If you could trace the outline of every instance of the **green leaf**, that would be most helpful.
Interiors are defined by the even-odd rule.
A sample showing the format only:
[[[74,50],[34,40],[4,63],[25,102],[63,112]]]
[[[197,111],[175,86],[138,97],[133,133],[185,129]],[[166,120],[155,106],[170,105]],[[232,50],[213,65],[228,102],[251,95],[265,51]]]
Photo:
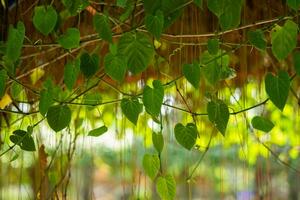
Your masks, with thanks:
[[[6,89],[6,81],[8,77],[6,71],[3,69],[1,69],[0,72],[0,99],[4,96]]]
[[[18,22],[16,29],[15,27],[14,29],[12,25],[10,25],[8,33],[8,38],[6,44],[6,56],[10,61],[14,62],[18,60],[21,54],[21,50],[22,48],[25,35],[25,27],[23,23],[24,22]],[[15,70],[10,70],[13,71]]]
[[[152,45],[148,38],[145,34],[141,33],[127,33],[123,34],[119,41],[118,46],[118,52],[122,55],[126,55],[128,59],[127,60],[127,64],[129,71],[130,71],[134,74],[138,74],[144,71],[147,67],[153,56],[154,50]]]
[[[47,116],[47,120],[50,127],[56,132],[57,132],[65,128],[70,124],[71,118],[71,112],[70,108],[66,105],[54,105],[56,106],[52,106],[48,109]]]
[[[108,128],[105,126],[101,126],[101,127],[94,129],[90,131],[89,130],[88,136],[90,136],[97,137],[102,135],[108,131]]]
[[[159,171],[160,167],[160,161],[158,156],[156,155],[145,154],[143,158],[143,167],[145,171],[146,175],[147,174],[153,181]]]
[[[13,99],[16,100],[20,100],[20,99],[22,96],[24,89],[22,85],[16,82],[13,82],[10,89],[10,93]],[[0,73],[1,74],[1,71]],[[1,78],[1,75],[0,76]]]
[[[299,9],[300,5],[300,0],[287,0],[287,4],[288,6],[296,11]]]
[[[206,79],[210,84],[214,85],[219,81],[220,81],[222,77],[221,78],[222,73],[222,69],[227,68],[228,68],[229,62],[229,58],[228,54],[224,54],[225,52],[220,50],[216,55],[212,55],[207,51],[204,52],[201,57],[201,65],[203,66],[201,69],[201,71]]]
[[[224,0],[207,0],[207,6],[209,10],[217,16],[220,17],[220,15],[224,13],[224,9],[226,5],[226,1]]]
[[[99,35],[99,37],[111,43],[112,43],[112,33],[111,28],[109,23],[109,19],[108,16],[104,15],[96,14],[93,18],[93,24],[95,29]]]
[[[207,108],[208,115],[209,119],[216,127],[222,134],[224,137],[229,118],[229,111],[227,106],[224,102],[220,100],[215,100],[217,101],[212,101],[208,103]]]
[[[89,1],[87,0],[62,0],[62,2],[64,5],[68,10],[71,16],[77,15],[79,13],[83,10],[89,5]]]
[[[251,121],[251,123],[253,127],[253,128],[266,132],[270,132],[274,126],[274,125],[270,120],[259,116],[255,116]]]
[[[209,39],[207,43],[207,47],[208,51],[211,55],[214,55],[218,53],[219,51],[219,40],[217,39]]]
[[[39,108],[39,112],[44,116],[45,116],[47,112],[50,107],[54,102],[53,101],[53,94],[51,90],[44,89],[40,94]]]
[[[197,89],[199,88],[200,76],[200,67],[198,63],[195,63],[191,64],[184,64],[183,67],[183,73],[185,77],[188,81],[190,83]]]
[[[44,35],[47,35],[53,31],[56,25],[58,17],[56,10],[50,5],[48,6],[36,6],[34,10],[33,23],[35,28]]]
[[[27,151],[34,151],[36,150],[34,141],[30,133],[23,130],[15,130],[11,136],[10,137],[10,141],[19,146],[20,146],[21,149]]]
[[[202,3],[203,5],[203,1],[201,0],[194,0],[194,4],[198,6],[198,7],[202,9],[203,7]]]
[[[102,98],[100,94],[101,93],[96,92],[94,93],[88,93],[85,95],[83,100],[84,104],[91,105],[89,106],[94,106],[100,104],[102,102]]]
[[[264,51],[266,48],[267,43],[265,37],[265,36],[262,30],[261,29],[257,29],[254,31],[249,31],[248,34],[248,38],[251,45],[252,45],[258,49]]]
[[[70,49],[79,47],[80,39],[80,33],[78,29],[76,28],[68,28],[66,32],[61,36],[59,37],[57,42],[64,48],[66,49]]]
[[[161,108],[163,102],[164,94],[164,89],[160,81],[158,80],[154,80],[152,83],[153,87],[154,88],[152,88],[148,86],[145,87],[143,93],[143,103],[145,107],[147,114],[148,112],[151,116],[156,117],[160,114]]]
[[[129,99],[125,98],[121,100],[121,108],[123,113],[129,121],[131,121],[135,126],[137,123],[139,115],[143,110],[143,104],[141,104],[137,98],[133,98]]]
[[[270,99],[276,107],[283,111],[284,108],[288,97],[290,86],[290,78],[287,72],[281,70],[280,72],[279,70],[278,76],[274,76],[273,74],[269,73],[266,75],[265,80],[265,89]]]
[[[300,76],[300,51],[295,51],[293,55],[293,62],[294,68],[296,72],[297,75]]]
[[[105,73],[109,76],[114,80],[121,82],[123,81],[126,73],[127,67],[127,62],[126,57],[120,54],[107,53],[104,59],[104,65]]]
[[[189,123],[185,126],[182,124],[180,123],[176,124],[176,125],[174,129],[175,137],[178,143],[188,150],[191,150],[194,145],[195,145],[198,134],[197,128],[195,124],[191,123]]]
[[[80,72],[80,60],[78,59],[75,60],[71,62],[69,62],[65,65],[64,72],[64,82],[68,89],[71,90],[72,90],[74,86]]]
[[[85,77],[89,78],[95,74],[98,71],[99,67],[100,59],[99,55],[95,54],[90,55],[86,52],[82,54],[80,58],[80,69],[84,75]]]
[[[174,177],[171,175],[166,175],[158,178],[156,184],[156,188],[157,192],[162,200],[172,200],[175,198],[176,192],[176,183]]]
[[[146,14],[145,20],[145,24],[148,31],[157,39],[159,39],[162,33],[164,25],[164,16],[162,11],[161,10],[157,10],[155,14],[155,15],[150,14]]]
[[[287,20],[283,26],[276,25],[272,30],[271,35],[272,51],[274,55],[278,60],[282,60],[286,58],[289,54],[295,48],[297,44],[297,40],[298,28],[297,24],[292,21],[288,20]]]
[[[127,1],[128,0],[117,0],[117,3],[116,3],[118,7],[125,8]]]
[[[154,147],[158,153],[161,153],[163,149],[164,145],[164,140],[163,136],[161,132],[158,133],[152,132],[152,142]]]

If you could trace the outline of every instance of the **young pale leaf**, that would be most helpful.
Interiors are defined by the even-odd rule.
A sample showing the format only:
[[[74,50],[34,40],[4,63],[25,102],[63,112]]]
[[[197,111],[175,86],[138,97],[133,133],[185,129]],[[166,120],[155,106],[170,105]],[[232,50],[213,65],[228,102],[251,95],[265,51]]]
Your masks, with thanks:
[[[111,43],[112,43],[112,33],[111,28],[109,23],[109,19],[108,16],[104,15],[96,14],[93,18],[93,24],[95,29],[99,35],[99,37]]]
[[[183,67],[183,73],[185,77],[188,81],[190,83],[197,89],[199,88],[200,76],[200,67],[198,63],[195,63],[191,64],[184,64]]]
[[[282,60],[286,58],[291,51],[295,48],[297,44],[297,40],[298,28],[297,24],[290,20],[287,20],[283,26],[276,25],[272,30],[271,35],[272,51],[274,55],[278,60]]]
[[[287,4],[288,6],[296,11],[299,9],[300,5],[300,0],[287,0]]]
[[[294,68],[296,72],[297,75],[300,76],[300,51],[295,51],[293,55],[293,62]]]
[[[56,132],[57,132],[65,128],[70,124],[71,118],[71,112],[70,108],[66,105],[54,105],[56,106],[52,106],[48,109],[47,116],[47,121],[50,127]]]
[[[164,140],[163,136],[161,132],[158,133],[152,132],[152,142],[154,147],[158,153],[161,153],[163,149],[164,145]]]
[[[161,108],[163,102],[164,94],[164,89],[160,81],[158,80],[154,80],[152,83],[153,87],[154,88],[152,88],[148,86],[145,87],[143,93],[143,103],[145,107],[147,113],[148,113],[154,117],[156,117],[160,114]]]
[[[251,44],[258,49],[264,51],[266,48],[267,43],[265,37],[265,36],[262,30],[260,29],[258,29],[254,31],[249,31],[248,33],[248,37],[250,44]]]
[[[208,115],[209,119],[216,127],[222,134],[224,137],[229,118],[229,111],[227,106],[224,102],[220,100],[215,100],[217,101],[212,101],[208,103],[207,108]]]
[[[44,89],[40,94],[39,108],[39,112],[44,116],[45,116],[49,108],[53,103],[53,95],[51,90]]]
[[[191,123],[189,123],[185,126],[180,123],[177,123],[174,129],[175,137],[178,143],[188,150],[192,150],[190,149],[195,145],[198,134],[197,128],[195,124]]]
[[[287,100],[290,87],[290,78],[287,72],[283,71],[279,71],[278,76],[274,76],[273,74],[269,73],[266,75],[265,80],[265,89],[270,99],[276,107],[283,111],[284,108]]]
[[[13,133],[10,137],[10,141],[19,146],[20,146],[21,149],[27,151],[34,151],[36,150],[34,141],[30,133],[27,132],[22,130],[17,130],[13,132]]]
[[[57,22],[58,17],[57,14],[56,10],[51,6],[36,6],[34,10],[33,23],[35,28],[44,35],[47,35],[53,31]]]
[[[208,51],[211,55],[214,55],[218,53],[219,49],[219,40],[217,39],[209,39],[207,43],[207,47]]]
[[[66,49],[70,49],[79,47],[80,39],[80,33],[78,29],[76,28],[68,28],[66,32],[61,36],[58,38],[58,42],[62,47]]]
[[[128,59],[127,60],[127,64],[129,71],[133,73],[134,74],[138,74],[144,71],[147,67],[153,56],[154,50],[152,45],[148,38],[145,34],[138,32],[140,33],[127,33],[123,34],[119,41],[118,46],[118,52],[122,55],[126,55]]]
[[[105,126],[101,126],[101,127],[94,129],[90,131],[89,130],[88,136],[90,136],[97,137],[102,135],[108,131],[108,128]]]
[[[253,127],[253,128],[266,132],[270,132],[274,126],[274,125],[270,120],[259,116],[255,116],[251,121],[251,123]]]
[[[135,126],[137,123],[140,112],[141,113],[143,109],[143,104],[141,104],[137,98],[133,98],[129,99],[125,98],[121,100],[121,108],[123,113],[129,121],[131,121]]]
[[[176,192],[176,183],[174,177],[171,175],[166,175],[158,178],[156,184],[156,188],[157,192],[162,200],[172,200],[175,198]]]
[[[23,23],[24,22],[18,22],[16,29],[15,27],[14,29],[12,25],[10,25],[8,33],[8,38],[6,44],[6,51],[5,55],[8,59],[9,61],[14,62],[18,60],[21,54],[21,50],[22,48],[25,35],[25,27]],[[13,71],[12,69],[11,71]]]
[[[71,90],[72,90],[74,86],[80,72],[80,60],[78,59],[75,60],[71,62],[69,62],[65,65],[64,72],[64,82],[68,89]]]
[[[4,96],[6,89],[6,81],[8,77],[6,71],[3,69],[1,69],[0,72],[0,99]]]
[[[161,10],[157,10],[155,14],[155,15],[150,14],[146,14],[145,20],[145,24],[148,31],[157,39],[159,39],[163,30],[164,24],[164,16],[162,11]]]
[[[159,171],[160,167],[160,161],[158,156],[156,155],[145,154],[143,158],[143,167],[146,174],[153,180],[154,180],[156,176]]]
[[[104,59],[104,65],[105,73],[109,76],[114,80],[121,82],[123,81],[126,73],[127,67],[127,63],[126,56],[119,54],[107,53]]]
[[[95,74],[99,68],[100,59],[99,55],[95,54],[90,55],[86,52],[82,54],[80,58],[80,69],[84,75],[85,77],[89,78]]]

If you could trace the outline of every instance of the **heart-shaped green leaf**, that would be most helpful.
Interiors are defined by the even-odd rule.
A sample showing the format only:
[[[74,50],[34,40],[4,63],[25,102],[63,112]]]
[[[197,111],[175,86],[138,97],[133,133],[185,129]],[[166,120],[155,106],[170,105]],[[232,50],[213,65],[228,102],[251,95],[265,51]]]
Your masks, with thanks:
[[[175,198],[176,192],[176,183],[174,177],[171,175],[166,175],[158,178],[156,184],[156,188],[157,192],[162,200],[172,200]]]
[[[66,49],[70,49],[79,47],[80,39],[80,33],[78,29],[76,28],[68,28],[66,32],[61,36],[58,38],[58,42],[62,47]]]
[[[133,74],[137,74],[143,72],[147,67],[153,56],[154,50],[152,45],[149,40],[149,38],[144,34],[139,32],[137,33],[127,33],[123,34],[119,41],[118,46],[118,52],[122,55],[126,55],[128,59],[127,60],[127,64],[129,71],[133,73]]]
[[[0,72],[0,99],[4,96],[6,89],[6,81],[8,77],[6,71],[7,70],[1,69]]]
[[[89,6],[89,1],[87,0],[61,0],[64,5],[68,10],[70,15],[73,16],[77,15],[78,14],[88,6]]]
[[[10,137],[11,142],[12,142],[17,145],[20,146],[21,149],[27,151],[34,151],[36,150],[34,141],[32,137],[30,132],[27,132],[23,130],[15,130],[11,136]]]
[[[93,24],[95,29],[101,38],[111,43],[112,43],[112,33],[111,28],[109,23],[109,19],[108,16],[104,15],[96,14],[93,18]]]
[[[69,62],[65,65],[64,72],[64,82],[68,89],[71,90],[72,90],[74,86],[80,72],[80,60],[78,59],[75,60],[71,62]]]
[[[40,32],[45,35],[47,35],[53,31],[57,22],[58,17],[57,14],[56,10],[51,6],[36,6],[34,10],[33,23],[36,29]]]
[[[45,116],[50,106],[54,103],[53,100],[53,95],[52,90],[45,89],[41,91],[40,95],[39,108],[39,112],[44,116]]]
[[[164,140],[163,136],[161,132],[158,133],[152,132],[152,141],[153,145],[158,153],[161,153],[163,149],[164,145]]]
[[[288,6],[296,11],[299,9],[300,5],[300,0],[288,0],[286,1]]]
[[[99,55],[95,54],[90,55],[86,52],[82,54],[80,58],[80,69],[84,75],[85,77],[89,78],[95,74],[99,68],[100,59]]]
[[[122,111],[128,120],[132,122],[132,123],[136,125],[138,120],[139,114],[142,112],[143,108],[143,104],[141,104],[137,98],[133,98],[129,99],[125,98],[121,100],[121,107]]]
[[[183,73],[185,77],[196,89],[199,88],[200,76],[200,67],[198,63],[195,63],[191,64],[184,64],[183,67]]]
[[[265,36],[262,30],[261,29],[257,29],[254,31],[249,31],[248,33],[248,37],[250,44],[251,44],[258,49],[264,51],[266,48],[267,43],[265,37]]]
[[[90,131],[89,130],[88,136],[90,136],[97,137],[102,135],[108,131],[108,128],[105,126],[101,126],[101,127],[94,129]]]
[[[152,88],[148,86],[145,87],[143,93],[143,103],[145,107],[147,113],[148,113],[154,117],[156,117],[160,114],[161,108],[163,102],[164,94],[164,89],[160,81],[158,80],[154,80],[152,83],[153,87],[154,88]]]
[[[191,123],[188,123],[185,127],[183,124],[179,123],[177,123],[174,129],[175,137],[178,143],[188,150],[192,150],[190,149],[195,145],[198,134],[197,128],[195,124]]]
[[[211,55],[214,55],[218,53],[219,49],[219,40],[217,39],[209,39],[207,43],[207,47],[208,51]]]
[[[70,124],[71,118],[71,112],[70,108],[66,105],[54,105],[56,106],[52,106],[48,109],[47,116],[47,120],[50,127],[56,132],[57,132],[65,128]]]
[[[159,171],[160,167],[160,161],[158,156],[156,155],[145,154],[143,158],[143,167],[145,171],[146,174],[153,180],[154,180],[156,176]]]
[[[164,24],[164,16],[162,11],[158,10],[157,10],[155,14],[155,15],[150,14],[146,14],[145,20],[145,24],[148,31],[157,39],[159,39],[163,30]]]
[[[270,132],[274,126],[274,125],[270,120],[259,116],[255,116],[251,121],[251,123],[253,127],[253,128],[266,132]]]
[[[284,108],[287,100],[290,87],[290,78],[287,72],[283,71],[279,71],[278,76],[274,76],[273,74],[269,73],[266,75],[265,80],[265,89],[270,99],[276,107],[283,111]]]
[[[208,103],[207,108],[208,115],[209,119],[216,127],[222,134],[224,137],[229,118],[229,111],[227,106],[224,102],[220,100],[215,100],[217,101],[212,101]]]
[[[276,25],[272,30],[271,35],[272,51],[274,55],[278,60],[282,60],[286,58],[291,51],[296,47],[297,43],[298,28],[297,24],[292,21],[288,20],[287,20],[283,26]]]
[[[109,76],[114,80],[121,82],[122,82],[125,76],[127,68],[127,61],[126,57],[120,54],[107,53],[104,59],[104,65],[105,73]]]

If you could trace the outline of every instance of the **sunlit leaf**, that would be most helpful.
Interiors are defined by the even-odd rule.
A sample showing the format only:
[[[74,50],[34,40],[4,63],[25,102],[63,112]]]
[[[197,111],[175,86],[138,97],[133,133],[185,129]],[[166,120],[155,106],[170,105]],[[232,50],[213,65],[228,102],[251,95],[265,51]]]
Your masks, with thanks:
[[[180,123],[176,124],[176,125],[174,129],[175,137],[178,143],[188,150],[191,150],[194,145],[195,145],[198,134],[197,128],[195,124],[191,123],[189,123],[185,126],[182,124]]]
[[[286,58],[292,51],[296,46],[297,44],[297,40],[298,28],[297,24],[292,21],[288,20],[287,20],[283,26],[276,25],[272,30],[271,35],[272,51],[274,55],[278,60],[282,60]]]
[[[156,117],[160,114],[161,108],[163,101],[164,93],[164,89],[160,81],[158,80],[154,80],[152,83],[153,87],[154,88],[152,88],[148,86],[145,87],[143,93],[143,103],[145,107],[147,113],[148,113],[154,117]]]
[[[58,38],[58,42],[62,47],[66,49],[70,49],[79,47],[80,39],[80,33],[78,29],[76,28],[68,28],[66,32],[61,36]]]
[[[88,136],[90,136],[97,137],[102,135],[108,131],[108,128],[105,126],[101,126],[101,127],[91,130],[88,134]]]
[[[58,16],[56,10],[50,5],[48,6],[36,6],[34,10],[33,23],[36,29],[40,32],[45,35],[47,35],[53,31],[57,22]]]
[[[224,102],[220,100],[215,100],[217,101],[210,101],[207,106],[207,110],[209,119],[216,127],[222,134],[224,137],[225,135],[225,134],[229,118],[229,111],[228,107]]]
[[[136,125],[138,120],[139,114],[142,112],[143,108],[143,104],[141,104],[137,98],[133,98],[129,99],[127,98],[123,98],[121,102],[121,108],[123,113],[129,121]]]
[[[274,76],[273,74],[269,73],[266,75],[265,80],[265,89],[270,99],[276,107],[283,111],[284,108],[287,100],[290,87],[290,78],[287,72],[283,71],[279,71],[278,76]]]
[[[152,132],[152,142],[154,147],[158,153],[161,153],[163,149],[164,145],[164,140],[163,136],[161,132],[155,133],[156,132]]]
[[[119,41],[118,46],[118,52],[122,55],[126,55],[127,57],[127,64],[129,71],[133,73],[133,74],[137,74],[143,72],[147,67],[153,56],[154,50],[152,45],[150,42],[148,37],[144,34],[139,32],[140,33],[127,33],[123,34]]]
[[[47,120],[50,127],[56,132],[60,131],[65,128],[70,124],[71,118],[71,112],[70,108],[66,105],[54,105],[56,106],[52,106],[48,109],[47,116]]]
[[[274,126],[274,125],[269,119],[258,116],[255,116],[251,121],[251,123],[253,127],[253,128],[266,132],[270,132]]]
[[[156,186],[157,193],[158,193],[161,199],[166,200],[172,200],[175,198],[176,192],[176,183],[174,177],[171,175],[164,175],[166,176],[162,176],[157,179]]]
[[[145,154],[143,158],[143,167],[146,174],[153,180],[155,180],[154,179],[158,173],[160,168],[160,161],[158,156],[156,155]]]

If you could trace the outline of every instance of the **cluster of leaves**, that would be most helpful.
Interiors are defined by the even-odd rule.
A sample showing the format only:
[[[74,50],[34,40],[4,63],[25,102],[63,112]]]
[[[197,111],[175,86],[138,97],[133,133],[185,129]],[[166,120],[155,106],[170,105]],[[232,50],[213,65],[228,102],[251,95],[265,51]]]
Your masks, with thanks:
[[[127,73],[135,75],[140,74],[147,69],[155,53],[155,48],[151,41],[151,37],[158,42],[164,31],[180,16],[184,7],[191,2],[184,0],[143,0],[143,7],[146,13],[143,22],[149,34],[138,30],[139,26],[135,26],[123,33],[117,41],[113,39],[112,23],[111,16],[106,12],[94,14],[93,25],[101,40],[109,43],[109,52],[103,57],[103,66],[105,74],[118,83],[122,84]],[[197,90],[203,78],[210,86],[215,87],[223,80],[235,77],[235,70],[229,67],[230,59],[229,53],[220,47],[220,42],[217,36],[207,41],[207,50],[196,60],[192,63],[184,64],[182,68],[183,77]],[[39,97],[38,111],[47,121],[51,129],[58,132],[69,126],[72,120],[72,110],[68,105],[81,96],[80,94],[70,99],[60,86],[54,84],[51,79],[47,79],[38,93]],[[161,124],[161,108],[164,103],[165,85],[159,80],[153,80],[152,86],[146,85],[140,95],[125,95],[120,104],[121,109],[126,118],[136,126],[140,115],[144,109],[156,123]],[[34,8],[32,22],[37,31],[45,36],[55,35],[57,44],[67,51],[81,47],[80,29],[74,27],[70,27],[56,37],[57,30],[60,20],[57,11],[53,5],[39,5]],[[15,27],[10,26],[2,57],[0,75],[0,97],[4,96],[9,83],[9,79],[19,82],[15,79],[26,31],[24,23],[20,21]],[[147,175],[156,182],[157,191],[162,199],[175,199],[175,181],[171,174],[163,174],[160,159],[164,144],[162,132],[152,134],[153,145],[158,153],[153,155],[145,154],[143,161],[143,166]],[[64,68],[64,83],[67,90],[72,92],[81,73],[87,81],[96,76],[100,70],[100,54],[83,51],[76,58],[68,61]],[[280,61],[286,59],[294,50],[297,44],[298,25],[290,19],[284,19],[283,25],[275,24],[271,27],[270,42],[273,55]],[[236,28],[240,25],[240,18],[244,2],[243,0],[207,0],[207,7],[219,20],[219,24],[222,32]],[[265,77],[265,89],[270,101],[279,109],[283,110],[286,104],[292,79],[286,71],[279,70],[277,74],[267,73]],[[227,125],[231,114],[225,100],[212,95],[207,105],[207,115],[209,120],[221,134],[225,136]],[[187,150],[193,149],[199,136],[196,123],[192,122],[187,124],[177,123],[174,128],[174,134],[177,142]],[[31,135],[34,127],[28,127],[27,131],[21,130],[14,131],[10,138],[11,142],[23,149],[29,151],[35,151],[34,141]],[[248,31],[248,42],[263,53],[269,44],[266,38],[269,30],[257,29]],[[85,0],[63,0],[62,2],[69,16],[75,16],[89,6],[89,2]],[[263,116],[256,116],[251,121],[253,128],[266,132],[271,131],[274,125],[270,120]],[[126,20],[134,10],[134,2],[129,0],[118,0],[116,5],[125,11],[118,20],[122,22]],[[101,96],[97,94],[85,95],[84,104],[94,106],[101,104]],[[296,73],[300,76],[300,51],[292,53]],[[88,136],[99,136],[108,131],[107,126],[102,126],[89,132]],[[287,0],[287,4],[294,10],[298,10],[300,6],[300,1]],[[193,1],[199,8],[203,7],[201,0]],[[13,93],[17,93],[17,87],[12,87]]]

